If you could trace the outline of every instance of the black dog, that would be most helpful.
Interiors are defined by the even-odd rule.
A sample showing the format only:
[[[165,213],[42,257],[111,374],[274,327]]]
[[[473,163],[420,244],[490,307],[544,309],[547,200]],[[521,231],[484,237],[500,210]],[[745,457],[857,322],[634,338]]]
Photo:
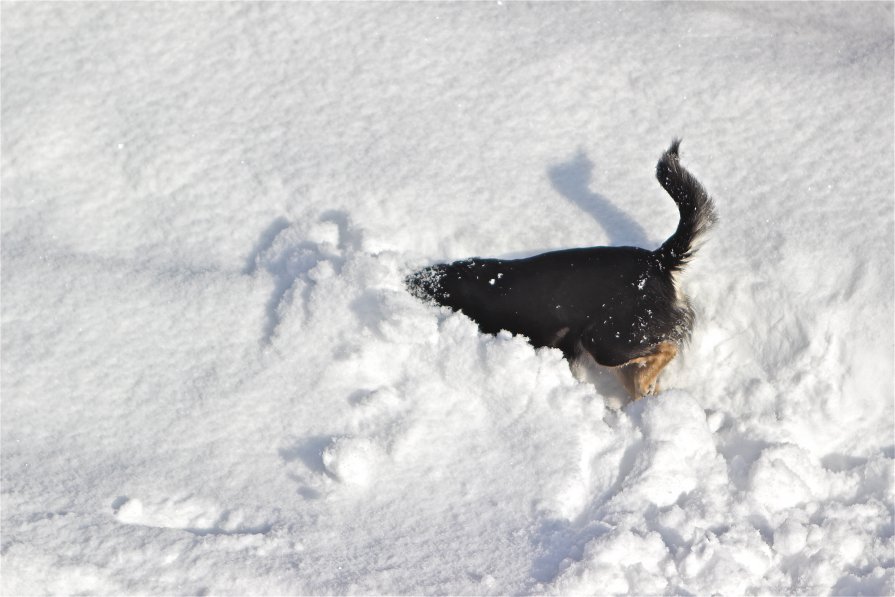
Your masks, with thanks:
[[[615,368],[634,399],[656,392],[658,375],[689,337],[695,317],[675,278],[695,252],[696,243],[716,221],[713,202],[696,179],[680,165],[678,156],[679,140],[675,140],[657,163],[656,178],[680,208],[680,220],[676,232],[655,251],[632,247],[599,247],[559,250],[523,259],[509,260],[473,258],[449,264],[435,264],[409,276],[405,281],[410,293],[462,312],[477,322],[482,332],[493,334],[503,330],[526,336],[535,347],[558,347],[571,363],[589,354],[599,364]]]

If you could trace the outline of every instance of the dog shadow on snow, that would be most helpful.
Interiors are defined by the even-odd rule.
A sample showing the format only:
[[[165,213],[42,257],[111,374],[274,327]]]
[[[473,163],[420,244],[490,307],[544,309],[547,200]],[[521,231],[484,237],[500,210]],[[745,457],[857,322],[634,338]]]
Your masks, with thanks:
[[[547,175],[553,187],[559,194],[593,218],[608,235],[608,246],[634,246],[648,248],[650,241],[645,231],[637,221],[602,195],[591,190],[591,186],[595,164],[580,148],[577,153],[567,161],[556,164],[548,168]]]

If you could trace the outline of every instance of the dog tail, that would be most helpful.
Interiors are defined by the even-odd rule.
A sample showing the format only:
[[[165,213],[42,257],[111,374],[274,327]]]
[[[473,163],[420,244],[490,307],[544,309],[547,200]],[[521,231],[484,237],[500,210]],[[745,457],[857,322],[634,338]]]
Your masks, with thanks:
[[[681,270],[695,253],[708,230],[716,223],[717,219],[712,200],[698,181],[684,168],[680,165],[678,153],[680,139],[674,139],[671,145],[658,162],[656,169],[656,175],[659,182],[677,204],[680,214],[680,219],[676,232],[656,250],[661,266],[671,271]]]

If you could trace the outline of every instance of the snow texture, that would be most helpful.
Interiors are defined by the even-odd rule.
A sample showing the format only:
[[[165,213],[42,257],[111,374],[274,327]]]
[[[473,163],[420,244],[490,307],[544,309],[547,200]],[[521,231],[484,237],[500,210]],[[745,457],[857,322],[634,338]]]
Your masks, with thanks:
[[[4,3],[2,9],[2,593],[7,594],[893,594],[893,24],[892,3],[496,3]],[[663,394],[628,404],[610,373],[590,369],[578,380],[557,350],[534,350],[522,337],[481,335],[470,320],[415,300],[401,286],[404,275],[427,264],[473,256],[518,257],[549,249],[612,244],[655,248],[677,227],[676,207],[652,177],[657,158],[677,134],[683,137],[682,160],[714,197],[722,219],[682,279],[699,314],[692,343],[663,375]]]

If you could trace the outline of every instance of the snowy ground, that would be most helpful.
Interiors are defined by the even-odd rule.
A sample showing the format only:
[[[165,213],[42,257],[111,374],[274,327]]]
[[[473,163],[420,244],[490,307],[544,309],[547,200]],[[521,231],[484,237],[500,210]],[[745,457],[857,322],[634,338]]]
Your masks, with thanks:
[[[620,594],[895,594],[893,520],[893,10],[892,3],[519,4],[336,4],[4,3],[2,10],[2,593],[277,594],[311,593]],[[692,345],[664,374],[666,393],[628,405],[610,376],[592,371],[592,384],[575,380],[558,351],[532,349],[523,338],[482,336],[468,319],[419,303],[402,290],[402,276],[424,264],[470,256],[524,256],[547,249],[604,244],[658,245],[676,228],[676,208],[653,178],[655,161],[675,135],[683,136],[682,160],[714,196],[722,221],[684,278],[700,315]]]

